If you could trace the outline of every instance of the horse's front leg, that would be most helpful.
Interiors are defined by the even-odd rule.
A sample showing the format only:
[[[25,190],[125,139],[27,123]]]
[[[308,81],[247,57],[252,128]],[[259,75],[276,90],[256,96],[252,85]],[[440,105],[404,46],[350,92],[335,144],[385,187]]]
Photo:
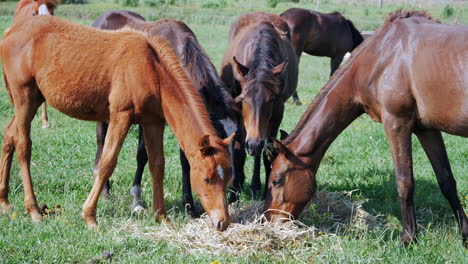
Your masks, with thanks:
[[[417,231],[415,211],[413,198],[415,186],[413,174],[412,148],[411,139],[413,125],[413,121],[410,119],[397,117],[388,113],[384,114],[383,123],[386,135],[389,142],[394,164],[396,176],[397,187],[401,203],[402,223],[403,227],[402,240],[405,244],[409,243],[416,235]]]
[[[153,211],[156,215],[156,218],[158,221],[163,220],[168,220],[165,206],[164,197],[163,184],[165,164],[164,157],[163,139],[164,127],[165,127],[164,122],[159,122],[159,123],[148,125],[143,126],[144,137],[148,156],[149,169],[151,173],[153,182]]]
[[[465,246],[468,247],[468,220],[457,194],[456,182],[453,175],[442,136],[440,131],[430,130],[424,130],[416,133],[431,163],[436,175],[440,189],[445,197],[448,201],[454,214],[459,226]]]
[[[108,131],[106,136],[101,158],[99,161],[97,173],[94,184],[91,191],[83,205],[83,217],[88,227],[93,228],[97,227],[96,216],[96,209],[99,196],[104,186],[109,179],[113,172],[117,163],[118,155],[119,153],[130,126],[130,118],[128,113],[123,112],[111,115]]]
[[[49,127],[47,111],[47,106],[46,102],[43,102],[42,107],[41,119],[42,123],[42,128],[47,128]]]
[[[138,145],[137,152],[137,167],[134,179],[133,184],[130,190],[130,193],[133,197],[133,212],[139,212],[144,210],[145,208],[141,197],[142,193],[141,184],[144,171],[144,168],[148,161],[148,158],[145,146],[145,142],[143,134],[143,128],[140,124],[139,127]]]

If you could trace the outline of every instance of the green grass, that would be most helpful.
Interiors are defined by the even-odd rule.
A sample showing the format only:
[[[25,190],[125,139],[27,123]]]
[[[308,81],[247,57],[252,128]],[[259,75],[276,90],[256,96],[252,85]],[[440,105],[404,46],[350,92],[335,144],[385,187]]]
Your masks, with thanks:
[[[241,257],[190,254],[163,241],[149,241],[115,229],[130,219],[143,226],[158,225],[149,214],[133,219],[130,213],[131,198],[128,192],[136,165],[137,130],[132,128],[120,153],[118,165],[112,178],[114,194],[108,199],[101,199],[98,206],[99,233],[87,230],[80,216],[82,205],[93,184],[92,172],[95,150],[95,124],[72,119],[50,108],[51,129],[43,130],[38,117],[33,122],[32,134],[33,146],[31,171],[38,202],[52,207],[59,204],[65,212],[59,216],[51,216],[38,224],[32,223],[29,216],[23,213],[23,188],[16,159],[11,172],[10,199],[15,211],[7,215],[0,215],[0,263],[84,263],[100,257],[103,250],[114,251],[114,262],[121,263],[208,263],[217,260],[222,263],[267,263],[279,260],[261,252]],[[399,204],[390,152],[381,125],[373,122],[368,116],[362,116],[339,136],[325,155],[317,176],[320,190],[335,191],[355,191],[352,197],[356,200],[368,199],[363,208],[373,215],[378,215],[386,226],[365,232],[346,227],[331,234],[308,240],[304,253],[293,258],[285,247],[283,262],[319,262],[348,263],[353,262],[376,263],[466,263],[468,253],[462,246],[456,224],[448,205],[438,188],[434,173],[418,142],[414,140],[414,166],[416,181],[415,201],[420,235],[419,243],[406,248],[400,246],[399,237],[401,229]],[[229,1],[226,8],[201,8],[201,1],[188,1],[186,6],[167,6],[155,8],[129,8],[142,14],[150,21],[166,16],[186,21],[215,63],[219,67],[227,42],[229,24],[240,14],[249,11],[245,1]],[[288,101],[282,129],[291,131],[315,95],[326,82],[330,71],[328,59],[308,56],[302,56],[298,91],[304,105],[296,106]],[[177,142],[168,128],[165,135],[166,172],[165,183],[165,200],[171,219],[176,223],[187,223],[181,203],[181,175]],[[382,11],[362,0],[362,5],[352,4],[333,6],[331,1],[322,1],[320,11],[327,12],[339,9],[362,30],[375,30],[383,21],[386,14],[399,6],[386,6]],[[459,137],[444,135],[453,170],[458,182],[458,191],[465,209],[468,209],[468,140]],[[111,1],[92,1],[87,5],[65,5],[58,8],[56,15],[87,25],[91,24],[98,15],[110,9],[124,9]],[[468,14],[466,5],[455,8],[455,14],[447,18],[442,17],[443,7],[429,7],[430,13],[446,22],[468,24]],[[0,81],[0,136],[13,111],[4,87],[4,83]],[[10,25],[15,2],[1,2],[0,7],[0,32]],[[254,8],[278,13],[293,5],[282,1],[274,10],[255,3]],[[145,172],[143,187],[145,201],[150,202],[151,184],[149,174]],[[251,175],[253,159],[248,159],[245,175]],[[315,8],[308,1],[297,6]],[[245,193],[241,198],[247,202],[251,197]]]

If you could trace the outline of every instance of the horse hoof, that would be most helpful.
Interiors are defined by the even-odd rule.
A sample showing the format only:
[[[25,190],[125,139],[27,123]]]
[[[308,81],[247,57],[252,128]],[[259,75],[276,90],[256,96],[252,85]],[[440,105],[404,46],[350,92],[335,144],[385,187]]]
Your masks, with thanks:
[[[0,204],[0,210],[2,214],[6,214],[10,213],[13,209],[13,207],[7,202],[3,202],[1,203]]]
[[[144,212],[147,209],[142,205],[138,204],[134,206],[132,212],[132,213],[137,214]]]
[[[31,212],[31,217],[33,222],[41,222],[43,220],[43,216],[38,212]]]
[[[298,106],[302,105],[302,102],[299,100],[295,101],[294,100],[294,104]]]
[[[86,223],[88,229],[91,230],[98,230],[98,226],[97,222],[93,221],[90,221]]]
[[[44,129],[48,129],[49,127],[49,125],[47,124],[43,124],[42,127]]]

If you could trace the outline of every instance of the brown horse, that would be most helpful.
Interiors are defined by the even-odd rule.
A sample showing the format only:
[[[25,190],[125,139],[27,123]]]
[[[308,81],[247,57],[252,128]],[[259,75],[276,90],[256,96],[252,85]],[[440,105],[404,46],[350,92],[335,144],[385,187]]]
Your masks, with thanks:
[[[363,42],[363,38],[359,31],[354,26],[352,22],[344,17],[339,12],[335,12],[327,14],[305,9],[297,8],[291,8],[279,15],[287,22],[291,32],[291,42],[299,61],[302,51],[314,56],[323,56],[331,58],[331,75],[334,73],[341,63],[346,53],[350,52]],[[296,104],[301,104],[296,91],[293,95],[293,99]]]
[[[411,135],[416,134],[432,165],[442,192],[449,202],[460,228],[465,242],[468,237],[468,220],[457,196],[456,186],[440,131],[466,137],[468,136],[468,103],[465,99],[468,88],[468,27],[460,25],[448,25],[440,24],[423,11],[398,11],[390,15],[382,27],[353,53],[349,61],[336,72],[309,107],[292,133],[281,143],[276,141],[275,145],[280,153],[273,164],[265,207],[268,219],[279,220],[285,211],[297,217],[316,191],[316,172],[325,152],[336,137],[354,120],[363,113],[367,113],[373,120],[383,123],[385,132],[391,149],[395,169],[398,192],[400,197],[403,229],[402,240],[409,243],[416,234],[416,221],[413,197],[415,186],[413,176]]]
[[[182,67],[186,71],[194,86],[201,94],[203,98],[211,119],[216,130],[221,137],[225,138],[237,131],[236,118],[236,113],[234,101],[227,91],[220,79],[214,66],[201,46],[192,30],[183,22],[165,18],[154,22],[146,22],[142,16],[134,12],[123,10],[115,10],[104,13],[98,17],[92,26],[101,29],[114,30],[126,27],[146,32],[150,37],[160,36],[167,40],[182,63]],[[134,196],[133,210],[137,211],[144,208],[141,198],[141,185],[144,168],[147,162],[147,158],[142,131],[140,125],[139,142],[137,156],[137,168],[130,192]],[[180,151],[183,179],[183,203],[190,215],[196,215],[190,184],[190,166],[182,150]],[[96,169],[101,154],[108,123],[99,122],[97,128],[98,149],[96,157]],[[108,182],[102,192],[109,193],[110,185]],[[234,178],[236,173],[233,171]]]
[[[13,153],[16,149],[25,191],[25,208],[37,222],[41,219],[30,177],[31,142],[30,135],[31,121],[40,104],[45,100],[56,109],[74,118],[95,121],[110,121],[102,156],[98,166],[98,173],[91,192],[83,206],[83,216],[89,228],[96,226],[96,206],[102,188],[113,172],[121,146],[131,124],[135,123],[143,125],[150,170],[153,180],[153,210],[159,220],[166,218],[163,191],[164,161],[163,150],[163,133],[166,121],[172,129],[191,165],[192,187],[199,195],[203,206],[218,230],[225,230],[230,223],[225,192],[231,177],[231,167],[227,149],[232,137],[225,140],[219,138],[211,124],[201,96],[188,79],[176,56],[165,40],[158,38],[149,38],[141,33],[130,30],[107,32],[75,24],[53,16],[35,16],[14,24],[0,44],[0,54],[3,64],[4,79],[15,113],[5,130],[0,168],[0,207],[4,211],[10,208],[8,200],[8,184]]]
[[[245,161],[244,144],[250,156],[255,156],[254,172],[251,187],[254,192],[260,190],[260,156],[266,142],[276,135],[283,117],[284,103],[292,94],[295,90],[297,85],[298,71],[297,58],[289,40],[289,30],[285,21],[278,15],[259,12],[241,15],[230,28],[228,47],[224,55],[222,66],[221,78],[230,91],[236,102],[241,103],[244,129],[238,133],[237,141],[243,154],[235,163],[240,164],[242,169]],[[264,162],[267,180],[271,166],[268,157],[264,153]],[[240,181],[240,186],[243,182],[244,178],[236,177],[233,181]]]
[[[37,15],[53,15],[55,10],[57,6],[60,2],[60,0],[20,0],[15,9],[14,18],[14,23],[19,21],[24,18]],[[43,128],[48,128],[47,105],[45,101],[42,105],[42,110],[41,119]],[[9,31],[9,27],[6,31],[7,32]]]

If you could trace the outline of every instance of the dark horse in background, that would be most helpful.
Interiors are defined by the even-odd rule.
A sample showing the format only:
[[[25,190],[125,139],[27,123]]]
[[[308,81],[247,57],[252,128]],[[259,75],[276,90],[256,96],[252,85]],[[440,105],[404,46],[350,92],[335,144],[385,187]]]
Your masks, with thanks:
[[[417,227],[414,200],[415,183],[413,174],[412,141],[412,133],[417,136],[435,172],[440,189],[449,203],[460,228],[465,244],[468,239],[468,219],[457,195],[456,183],[450,165],[441,131],[468,138],[468,25],[444,25],[433,19],[424,11],[400,11],[390,14],[382,27],[354,51],[347,63],[338,69],[331,79],[321,90],[290,135],[282,142],[273,142],[280,153],[273,163],[265,207],[267,219],[278,221],[286,219],[291,215],[297,218],[316,191],[316,173],[326,151],[335,138],[359,116],[366,113],[374,120],[382,123],[391,151],[395,170],[398,193],[400,198],[403,231],[402,240],[407,243],[413,239],[417,232]]]
[[[245,160],[245,147],[250,155],[255,156],[254,170],[251,187],[254,192],[259,191],[261,186],[260,177],[260,159],[265,143],[271,142],[271,137],[276,137],[283,115],[285,101],[292,95],[296,88],[298,77],[298,67],[297,58],[290,43],[288,26],[280,16],[261,12],[257,12],[241,15],[230,28],[228,47],[223,58],[221,70],[221,78],[227,86],[236,102],[241,105],[243,122],[239,122],[241,127],[236,137],[236,151],[242,152],[242,155],[236,155],[234,165],[243,171]],[[271,164],[264,151],[264,163],[268,180]],[[245,177],[235,177],[234,186],[242,186]],[[243,176],[243,172],[236,174]]]
[[[92,26],[101,29],[114,30],[126,27],[145,32],[150,36],[159,36],[165,38],[170,44],[181,61],[183,67],[194,86],[201,94],[207,107],[213,125],[221,138],[226,138],[237,131],[236,113],[234,101],[225,88],[219,77],[215,68],[207,55],[198,42],[196,37],[187,25],[182,22],[165,18],[154,22],[145,22],[144,18],[138,14],[130,11],[119,10],[107,12],[98,17]],[[133,210],[137,211],[144,208],[141,198],[141,186],[143,171],[148,160],[141,126],[139,126],[139,141],[137,155],[137,169],[130,193],[134,196]],[[190,181],[190,166],[184,152],[180,149],[180,155],[183,177],[183,203],[190,215],[196,216]],[[99,160],[107,129],[107,123],[101,121],[97,126],[97,134],[98,150],[96,154],[96,165]],[[109,181],[102,192],[109,193],[110,186]],[[233,190],[237,193],[240,190]],[[230,149],[232,154],[232,145]]]
[[[359,31],[354,26],[352,22],[344,17],[339,12],[335,12],[327,14],[299,8],[291,8],[279,15],[287,22],[291,32],[291,42],[299,61],[302,52],[315,56],[323,56],[331,58],[331,76],[340,65],[344,57],[347,52],[352,52],[357,46],[363,42],[363,38]],[[293,99],[296,104],[301,104],[296,91],[293,95]]]

